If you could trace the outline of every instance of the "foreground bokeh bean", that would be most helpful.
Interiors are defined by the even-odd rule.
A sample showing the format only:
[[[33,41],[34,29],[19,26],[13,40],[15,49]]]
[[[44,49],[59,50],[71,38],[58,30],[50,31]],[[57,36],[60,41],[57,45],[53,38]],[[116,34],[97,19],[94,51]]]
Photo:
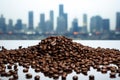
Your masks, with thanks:
[[[49,37],[43,40],[37,45],[28,47],[29,48],[22,48],[22,46],[19,47],[19,49],[9,50],[8,50],[3,47],[2,46],[2,50],[0,52],[0,72],[1,76],[11,76],[16,79],[19,78],[18,73],[17,74],[18,69],[17,66],[23,66],[25,69],[23,71],[29,79],[30,78],[33,76],[31,74],[29,78],[29,76],[28,73],[29,67],[33,68],[35,71],[36,72],[40,72],[44,73],[45,76],[51,77],[58,80],[59,76],[62,76],[62,79],[66,79],[66,76],[74,71],[79,74],[80,73],[87,75],[87,74],[90,69],[90,67],[94,67],[92,68],[96,69],[102,73],[105,74],[109,71],[112,72],[108,75],[110,75],[110,78],[115,78],[117,73],[119,73],[120,75],[120,51],[116,49],[110,49],[108,48],[106,49],[98,47],[99,48],[93,48],[86,46],[83,45],[79,43],[73,42],[72,39],[69,39],[63,36],[57,36],[55,37]],[[114,64],[117,66],[110,66],[110,64]],[[9,71],[8,72],[5,70],[7,67]],[[12,71],[10,70],[12,67],[13,69]],[[16,64],[18,63],[19,65]],[[8,66],[5,66],[6,65]]]

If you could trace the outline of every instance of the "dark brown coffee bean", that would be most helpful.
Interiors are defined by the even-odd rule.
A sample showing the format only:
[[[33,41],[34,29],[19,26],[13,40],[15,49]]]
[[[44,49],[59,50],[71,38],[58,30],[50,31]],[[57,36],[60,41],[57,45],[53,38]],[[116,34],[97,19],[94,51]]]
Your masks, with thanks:
[[[94,80],[94,75],[89,75],[89,80]]]
[[[107,69],[102,69],[101,72],[103,73],[107,73]]]
[[[25,73],[28,72],[28,71],[27,67],[26,69],[23,69],[24,74]]]
[[[7,67],[8,69],[12,69],[12,65],[8,65]]]
[[[78,76],[73,76],[73,80],[78,80]]]
[[[9,72],[7,72],[6,75],[6,77],[10,77],[12,74]]]
[[[40,72],[40,69],[39,68],[35,68],[35,72]]]
[[[28,73],[26,75],[27,80],[28,79],[32,78],[32,74]]]
[[[110,74],[110,78],[116,78],[116,73],[115,72],[111,72]]]
[[[14,74],[13,77],[14,79],[18,79],[18,75],[16,74]]]
[[[38,75],[37,74],[34,78],[34,80],[40,80],[40,76]]]

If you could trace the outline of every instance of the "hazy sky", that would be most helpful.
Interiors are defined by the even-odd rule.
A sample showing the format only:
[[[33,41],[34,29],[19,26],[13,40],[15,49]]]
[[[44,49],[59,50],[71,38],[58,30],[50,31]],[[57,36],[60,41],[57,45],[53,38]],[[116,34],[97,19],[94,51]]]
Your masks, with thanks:
[[[58,9],[59,4],[63,4],[64,6],[64,12],[68,13],[68,24],[70,28],[71,26],[71,22],[73,19],[74,18],[78,18],[79,24],[79,25],[83,25],[82,24],[83,19],[82,18],[84,13],[86,13],[88,16],[88,23],[90,19],[90,17],[95,15],[99,15],[103,18],[109,18],[111,23],[110,24],[113,30],[115,27],[115,18],[116,12],[120,12],[120,0],[0,0],[0,15],[3,14],[6,19],[6,22],[8,22],[8,19],[13,19],[15,25],[17,19],[19,19],[19,18],[23,20],[23,24],[24,23],[28,24],[28,11],[34,11],[34,25],[36,26],[38,25],[40,13],[45,13],[46,20],[49,19],[49,12],[50,10],[54,10],[55,18],[55,27],[56,25],[56,19],[58,15]],[[88,24],[89,26],[89,23]]]

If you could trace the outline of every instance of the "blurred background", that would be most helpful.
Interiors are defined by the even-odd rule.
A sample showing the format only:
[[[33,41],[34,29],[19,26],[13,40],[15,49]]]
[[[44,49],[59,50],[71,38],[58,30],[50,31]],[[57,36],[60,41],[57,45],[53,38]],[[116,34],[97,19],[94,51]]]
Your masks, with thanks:
[[[90,40],[120,40],[120,4],[119,6],[120,0],[0,0],[0,40],[39,40],[45,38],[49,36],[55,36],[62,35],[73,39]]]

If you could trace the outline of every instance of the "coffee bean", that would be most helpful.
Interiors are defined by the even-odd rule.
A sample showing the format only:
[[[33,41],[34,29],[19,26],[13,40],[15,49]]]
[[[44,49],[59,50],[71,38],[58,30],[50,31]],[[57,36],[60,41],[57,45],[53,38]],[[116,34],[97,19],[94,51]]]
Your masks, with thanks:
[[[73,80],[78,80],[78,76],[73,76]]]
[[[28,71],[27,67],[26,69],[23,69],[24,74],[25,73],[28,72]]]
[[[26,75],[27,80],[28,79],[32,78],[32,74],[28,73]]]
[[[110,78],[116,78],[116,73],[115,72],[111,72],[110,74]]]
[[[94,75],[89,75],[89,80],[94,80]]]
[[[40,76],[38,75],[37,74],[34,78],[34,80],[40,80]]]

